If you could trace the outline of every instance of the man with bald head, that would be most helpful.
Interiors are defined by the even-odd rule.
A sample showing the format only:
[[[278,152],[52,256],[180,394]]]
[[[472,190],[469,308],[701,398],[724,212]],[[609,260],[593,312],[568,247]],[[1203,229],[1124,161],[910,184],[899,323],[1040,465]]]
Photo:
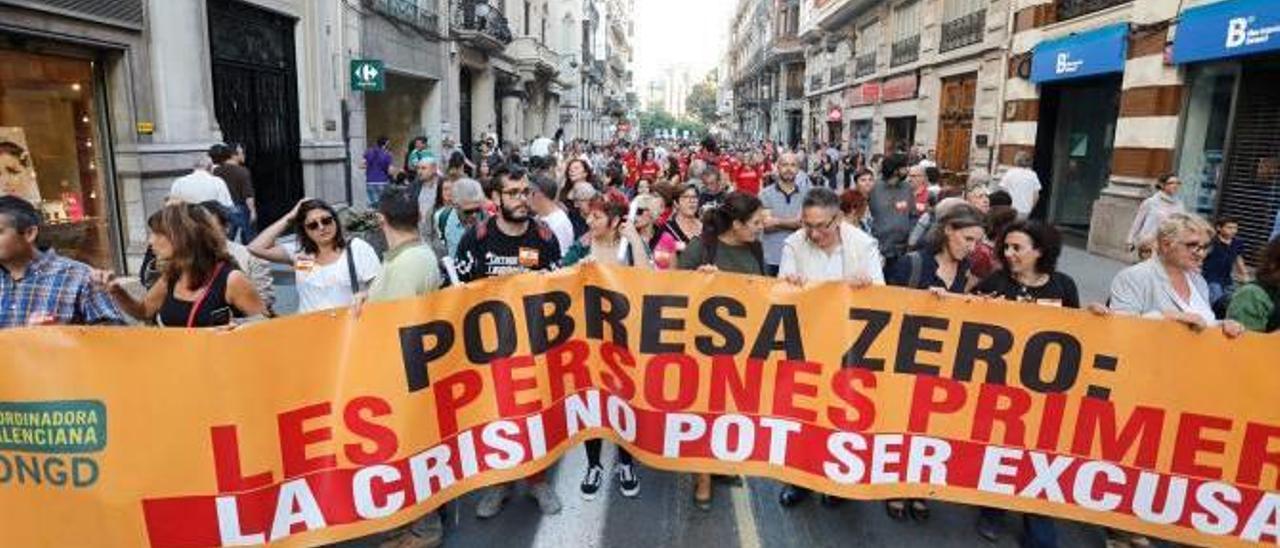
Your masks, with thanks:
[[[809,189],[809,183],[797,177],[800,172],[798,159],[794,154],[786,153],[779,157],[776,167],[777,180],[763,189],[759,195],[763,208],[768,212],[762,242],[767,275],[776,276],[781,259],[782,251],[786,238],[801,227],[802,204]]]

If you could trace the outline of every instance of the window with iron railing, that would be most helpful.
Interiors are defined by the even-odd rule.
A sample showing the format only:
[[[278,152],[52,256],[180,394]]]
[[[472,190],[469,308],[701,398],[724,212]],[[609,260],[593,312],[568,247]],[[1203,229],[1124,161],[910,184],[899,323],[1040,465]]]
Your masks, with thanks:
[[[890,65],[895,67],[911,63],[917,61],[919,57],[920,41],[919,34],[912,37],[897,41],[892,46]]]
[[[1133,0],[1055,0],[1055,13],[1057,21],[1063,21],[1112,7],[1131,2]]]
[[[838,65],[830,69],[830,76],[829,81],[832,86],[843,84],[846,78],[846,69],[844,65]]]
[[[813,74],[810,78],[810,90],[817,90],[823,87],[823,74]]]
[[[872,52],[856,57],[854,62],[855,66],[855,77],[859,78],[873,74],[876,70],[876,53]]]
[[[893,38],[890,61],[891,66],[898,66],[916,61],[919,57],[920,1],[916,1],[899,6],[893,10]]]
[[[983,38],[986,19],[986,9],[980,10],[966,14],[954,19],[944,21],[941,27],[941,37],[939,47],[940,53],[981,42]]]

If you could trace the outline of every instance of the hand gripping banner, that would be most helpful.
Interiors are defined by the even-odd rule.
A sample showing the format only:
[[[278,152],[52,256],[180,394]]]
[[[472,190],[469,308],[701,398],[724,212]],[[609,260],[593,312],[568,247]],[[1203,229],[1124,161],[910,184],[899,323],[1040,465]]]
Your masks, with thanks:
[[[1214,330],[1196,334],[1177,324],[1004,302],[967,302],[893,288],[858,289],[832,284],[798,288],[766,278],[590,268],[485,281],[415,299],[367,308],[358,319],[344,311],[287,318],[226,332],[125,328],[38,328],[0,332],[0,525],[7,545],[215,546],[272,542],[303,546],[352,538],[401,525],[467,492],[543,470],[586,438],[604,438],[623,445],[649,468],[769,477],[852,499],[923,497],[1045,514],[1209,546],[1278,542],[1280,526],[1280,339],[1253,334],[1231,342]]]

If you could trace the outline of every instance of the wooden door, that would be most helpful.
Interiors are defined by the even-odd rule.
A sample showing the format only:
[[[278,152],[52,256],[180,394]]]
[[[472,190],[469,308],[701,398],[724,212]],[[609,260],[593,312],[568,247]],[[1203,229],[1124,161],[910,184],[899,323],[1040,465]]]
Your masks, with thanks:
[[[969,168],[969,163],[977,77],[976,72],[955,77],[943,79],[942,84],[937,159],[939,168],[945,177],[961,177]]]

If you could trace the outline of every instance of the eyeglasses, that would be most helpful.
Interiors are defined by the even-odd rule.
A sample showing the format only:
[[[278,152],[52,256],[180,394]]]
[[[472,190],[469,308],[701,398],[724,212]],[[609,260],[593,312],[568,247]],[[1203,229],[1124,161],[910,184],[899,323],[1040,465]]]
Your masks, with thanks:
[[[802,227],[806,230],[811,231],[816,231],[829,229],[834,226],[838,219],[838,217],[834,217],[826,222],[814,223],[802,223]]]
[[[1211,246],[1206,242],[1200,241],[1185,241],[1179,243],[1188,250],[1194,253],[1207,253],[1210,249]]]
[[[322,227],[327,227],[334,224],[334,218],[331,216],[325,216],[309,222],[304,225],[307,230],[314,231],[318,230]]]
[[[464,218],[469,218],[474,217],[478,215],[482,212],[482,208],[475,208],[471,209],[463,209],[459,210],[460,216]]]
[[[648,213],[650,209],[646,208],[637,208],[636,210],[636,214],[639,215],[644,215]]]
[[[527,188],[505,190],[501,191],[502,196],[511,199],[528,199],[531,195],[531,189]]]

